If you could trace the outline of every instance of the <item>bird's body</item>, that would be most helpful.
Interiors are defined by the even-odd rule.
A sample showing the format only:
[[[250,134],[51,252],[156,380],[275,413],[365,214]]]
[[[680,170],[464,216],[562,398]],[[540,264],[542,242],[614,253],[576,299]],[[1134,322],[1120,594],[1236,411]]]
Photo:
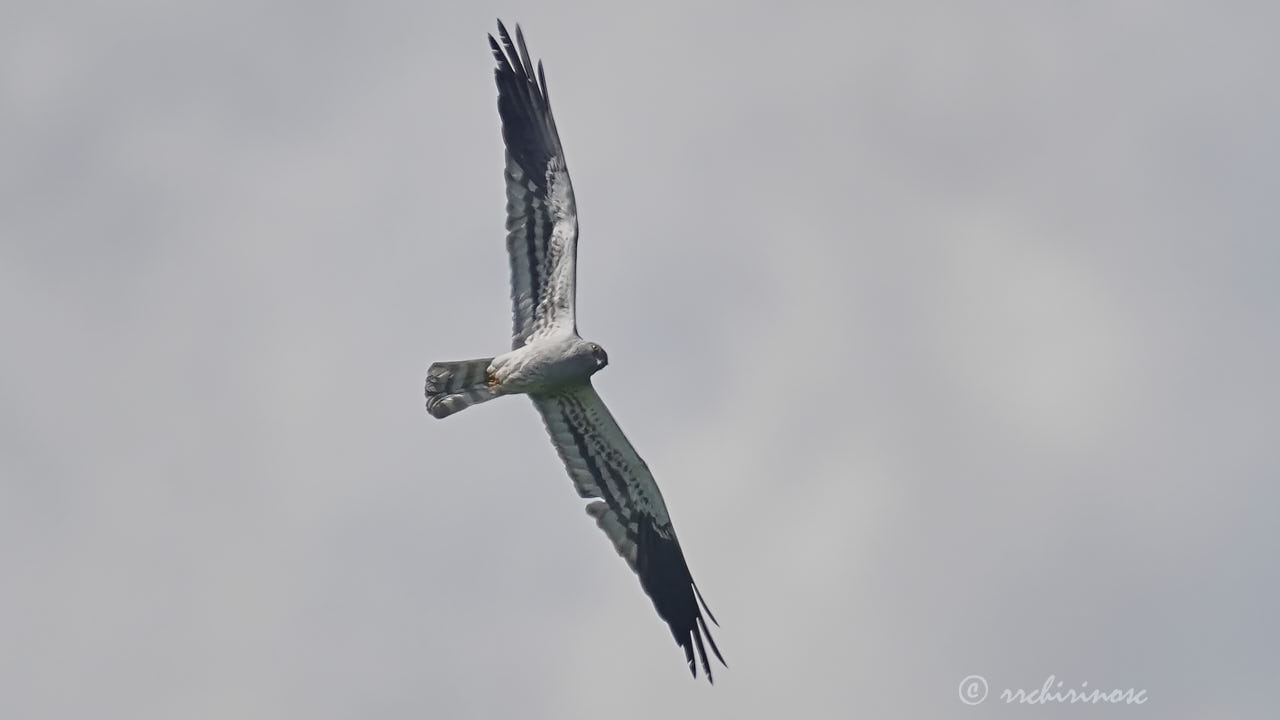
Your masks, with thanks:
[[[590,377],[609,363],[603,348],[578,336],[575,311],[577,213],[563,152],[550,108],[541,63],[536,74],[518,26],[515,42],[499,22],[501,44],[489,37],[498,66],[495,75],[499,91],[499,111],[506,148],[507,240],[512,281],[513,334],[511,351],[493,357],[433,364],[427,372],[426,391],[428,412],[439,419],[503,395],[526,394],[532,399],[580,496],[596,499],[585,507],[633,570],[682,649],[695,677],[697,657],[710,680],[711,670],[703,638],[723,664],[704,619],[715,620],[697,592],[656,482],[590,383]]]
[[[520,393],[533,395],[552,392],[567,385],[584,382],[608,363],[600,346],[585,341],[574,333],[539,338],[521,347],[494,358],[490,366],[497,388],[504,394]]]

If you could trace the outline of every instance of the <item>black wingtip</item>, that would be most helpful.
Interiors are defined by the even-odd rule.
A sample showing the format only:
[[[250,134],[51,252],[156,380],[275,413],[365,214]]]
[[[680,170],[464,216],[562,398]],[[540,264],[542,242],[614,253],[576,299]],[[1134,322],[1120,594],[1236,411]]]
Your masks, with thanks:
[[[702,597],[696,583],[691,583],[695,595],[703,610],[714,625],[719,626],[718,622]]]
[[[701,634],[696,628],[692,635],[698,650],[698,655],[701,659],[703,669],[707,677],[709,683],[714,683],[708,656],[706,650]]]
[[[712,635],[704,620],[700,617],[698,621],[701,626],[702,633],[706,635],[706,639],[718,661],[725,667],[728,667],[716,644]]]
[[[545,90],[546,86],[545,73],[535,69],[520,26],[514,25],[515,37],[500,19],[497,24],[497,36],[489,35],[489,44],[496,62],[494,76],[498,91],[498,110],[502,125],[503,139],[512,160],[524,170],[527,177],[545,177],[551,158],[559,158],[559,167],[563,169],[563,151]]]
[[[499,19],[497,25],[501,41],[503,46],[510,50],[512,55],[517,55],[515,51],[516,46],[509,31]],[[520,34],[520,25],[516,24],[517,34]]]
[[[722,665],[727,666],[710,632],[703,613],[710,615],[705,602],[694,584],[686,561],[670,526],[661,531],[650,520],[641,522],[635,538],[638,549],[638,562],[636,568],[643,588],[653,601],[658,614],[667,624],[676,642],[683,652],[692,675],[696,678],[699,664],[706,674],[709,682],[713,682],[710,658],[712,653]],[[711,652],[706,652],[709,644]]]

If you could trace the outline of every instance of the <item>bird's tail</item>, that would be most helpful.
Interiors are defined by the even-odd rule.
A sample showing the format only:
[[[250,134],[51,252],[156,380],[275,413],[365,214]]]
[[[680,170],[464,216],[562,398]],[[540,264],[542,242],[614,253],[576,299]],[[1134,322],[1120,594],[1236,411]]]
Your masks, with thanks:
[[[434,363],[430,366],[425,383],[426,405],[427,411],[436,418],[444,418],[470,406],[484,402],[498,396],[489,382],[488,368],[493,358]]]

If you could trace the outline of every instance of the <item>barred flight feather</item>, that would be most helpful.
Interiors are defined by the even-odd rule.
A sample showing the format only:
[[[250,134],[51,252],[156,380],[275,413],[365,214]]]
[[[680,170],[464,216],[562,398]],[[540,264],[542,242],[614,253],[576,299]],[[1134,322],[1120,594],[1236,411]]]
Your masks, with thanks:
[[[650,470],[634,449],[589,381],[556,394],[532,396],[542,416],[552,440],[580,496],[600,499],[585,508],[638,577],[646,593],[684,651],[689,668],[696,678],[698,659],[708,679],[713,679],[706,644],[723,665],[724,661],[704,620],[703,609],[714,625],[715,621],[696,589],[659,490]]]
[[[495,78],[499,93],[498,106],[506,149],[507,221],[507,245],[511,263],[513,331],[512,349],[520,348],[535,336],[555,329],[576,330],[574,296],[577,232],[576,205],[540,62],[536,82],[531,58],[519,27],[514,42],[504,26],[499,22],[499,41],[488,37],[497,64]]]

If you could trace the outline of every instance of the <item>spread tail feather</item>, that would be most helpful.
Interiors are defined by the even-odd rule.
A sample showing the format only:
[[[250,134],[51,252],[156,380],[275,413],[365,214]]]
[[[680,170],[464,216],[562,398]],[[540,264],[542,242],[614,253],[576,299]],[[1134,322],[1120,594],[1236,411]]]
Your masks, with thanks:
[[[484,402],[497,396],[488,383],[488,369],[493,357],[473,360],[434,363],[429,367],[425,387],[427,411],[434,417],[443,418],[476,404]]]

